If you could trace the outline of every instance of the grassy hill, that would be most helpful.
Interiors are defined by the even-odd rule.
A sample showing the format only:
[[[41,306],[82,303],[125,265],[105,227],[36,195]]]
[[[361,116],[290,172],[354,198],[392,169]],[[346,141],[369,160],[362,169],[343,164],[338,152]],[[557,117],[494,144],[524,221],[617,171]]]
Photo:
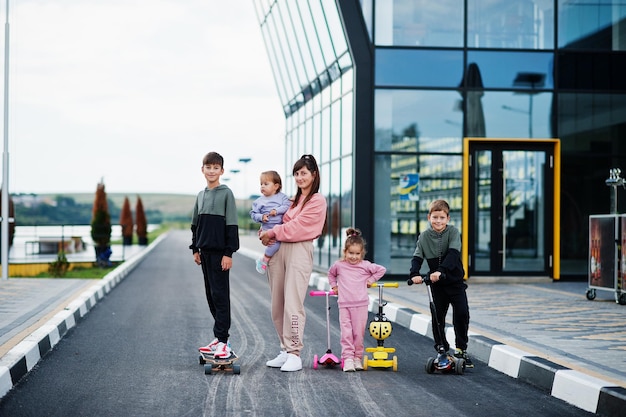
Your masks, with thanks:
[[[107,193],[107,198],[111,200],[117,207],[122,207],[124,198],[128,197],[132,209],[134,210],[138,195],[141,199],[145,210],[158,210],[167,217],[176,217],[181,216],[190,218],[193,205],[196,197],[195,195],[149,193],[141,194]],[[40,194],[41,197],[47,197],[54,199],[57,195],[61,195],[73,198],[77,204],[93,204],[96,193],[62,193],[60,194]]]

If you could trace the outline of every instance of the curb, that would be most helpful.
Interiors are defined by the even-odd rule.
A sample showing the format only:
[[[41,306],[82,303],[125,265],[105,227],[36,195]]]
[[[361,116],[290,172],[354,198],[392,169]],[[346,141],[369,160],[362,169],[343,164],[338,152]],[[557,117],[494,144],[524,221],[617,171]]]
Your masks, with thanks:
[[[73,300],[61,311],[6,353],[0,360],[0,399],[6,395],[54,346],[101,300],[135,268],[154,247],[166,237],[167,233],[161,235],[144,250],[127,260]]]
[[[556,398],[589,412],[604,416],[615,417],[623,416],[626,408],[626,389],[595,377],[571,369],[513,347],[501,343],[471,331],[469,337],[472,348],[472,356],[496,370],[534,386]],[[390,321],[433,340],[430,316],[393,303],[388,303],[385,307],[385,315]],[[330,291],[327,276],[315,272],[310,276],[309,285],[321,291]],[[370,296],[369,312],[378,313],[378,297]],[[446,337],[450,340],[454,340],[454,330],[450,327],[446,327]]]

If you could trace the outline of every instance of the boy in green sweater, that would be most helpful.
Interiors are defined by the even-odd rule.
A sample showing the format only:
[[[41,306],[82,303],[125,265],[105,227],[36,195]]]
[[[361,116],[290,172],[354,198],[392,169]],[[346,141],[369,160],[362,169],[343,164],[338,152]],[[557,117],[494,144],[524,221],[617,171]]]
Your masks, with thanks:
[[[223,157],[215,152],[210,152],[203,157],[202,172],[206,180],[207,185],[205,189],[198,194],[193,210],[191,223],[192,243],[189,247],[192,251],[195,263],[201,265],[204,278],[206,296],[210,311],[215,321],[213,329],[215,339],[207,345],[199,348],[199,352],[212,353],[215,358],[229,358],[232,352],[228,341],[231,322],[229,278],[229,271],[232,266],[232,254],[239,249],[238,223],[237,212],[234,195],[230,189],[219,181],[224,172]]]
[[[419,235],[416,248],[413,255],[409,278],[416,284],[424,283],[419,271],[425,259],[429,269],[428,274],[432,283],[431,288],[440,328],[437,332],[435,320],[432,321],[435,350],[441,345],[447,351],[451,348],[445,336],[445,320],[450,304],[453,309],[453,324],[455,335],[455,357],[464,358],[466,367],[473,368],[473,363],[467,354],[469,319],[469,309],[466,291],[467,286],[464,281],[465,274],[461,260],[461,238],[459,230],[450,224],[449,205],[445,200],[435,200],[430,205],[428,219],[431,227]]]

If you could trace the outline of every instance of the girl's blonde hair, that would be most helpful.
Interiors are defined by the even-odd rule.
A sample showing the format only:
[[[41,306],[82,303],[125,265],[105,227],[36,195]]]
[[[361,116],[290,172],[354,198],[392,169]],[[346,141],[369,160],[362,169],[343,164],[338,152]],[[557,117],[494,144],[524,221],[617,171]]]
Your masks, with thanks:
[[[355,245],[359,245],[362,247],[363,257],[366,253],[366,242],[362,235],[361,231],[356,228],[347,228],[346,233],[347,237],[344,246],[344,255],[350,246]]]

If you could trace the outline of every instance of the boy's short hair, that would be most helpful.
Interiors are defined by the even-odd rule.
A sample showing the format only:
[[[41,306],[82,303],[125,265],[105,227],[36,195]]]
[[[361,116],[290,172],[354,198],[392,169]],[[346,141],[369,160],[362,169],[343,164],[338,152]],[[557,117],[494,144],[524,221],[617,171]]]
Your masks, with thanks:
[[[429,208],[429,214],[430,214],[435,211],[442,211],[449,215],[450,209],[449,205],[446,201],[442,199],[432,201]]]
[[[219,153],[215,152],[209,152],[204,156],[203,161],[203,166],[206,165],[220,165],[223,169],[224,167],[224,160],[222,156]]]

